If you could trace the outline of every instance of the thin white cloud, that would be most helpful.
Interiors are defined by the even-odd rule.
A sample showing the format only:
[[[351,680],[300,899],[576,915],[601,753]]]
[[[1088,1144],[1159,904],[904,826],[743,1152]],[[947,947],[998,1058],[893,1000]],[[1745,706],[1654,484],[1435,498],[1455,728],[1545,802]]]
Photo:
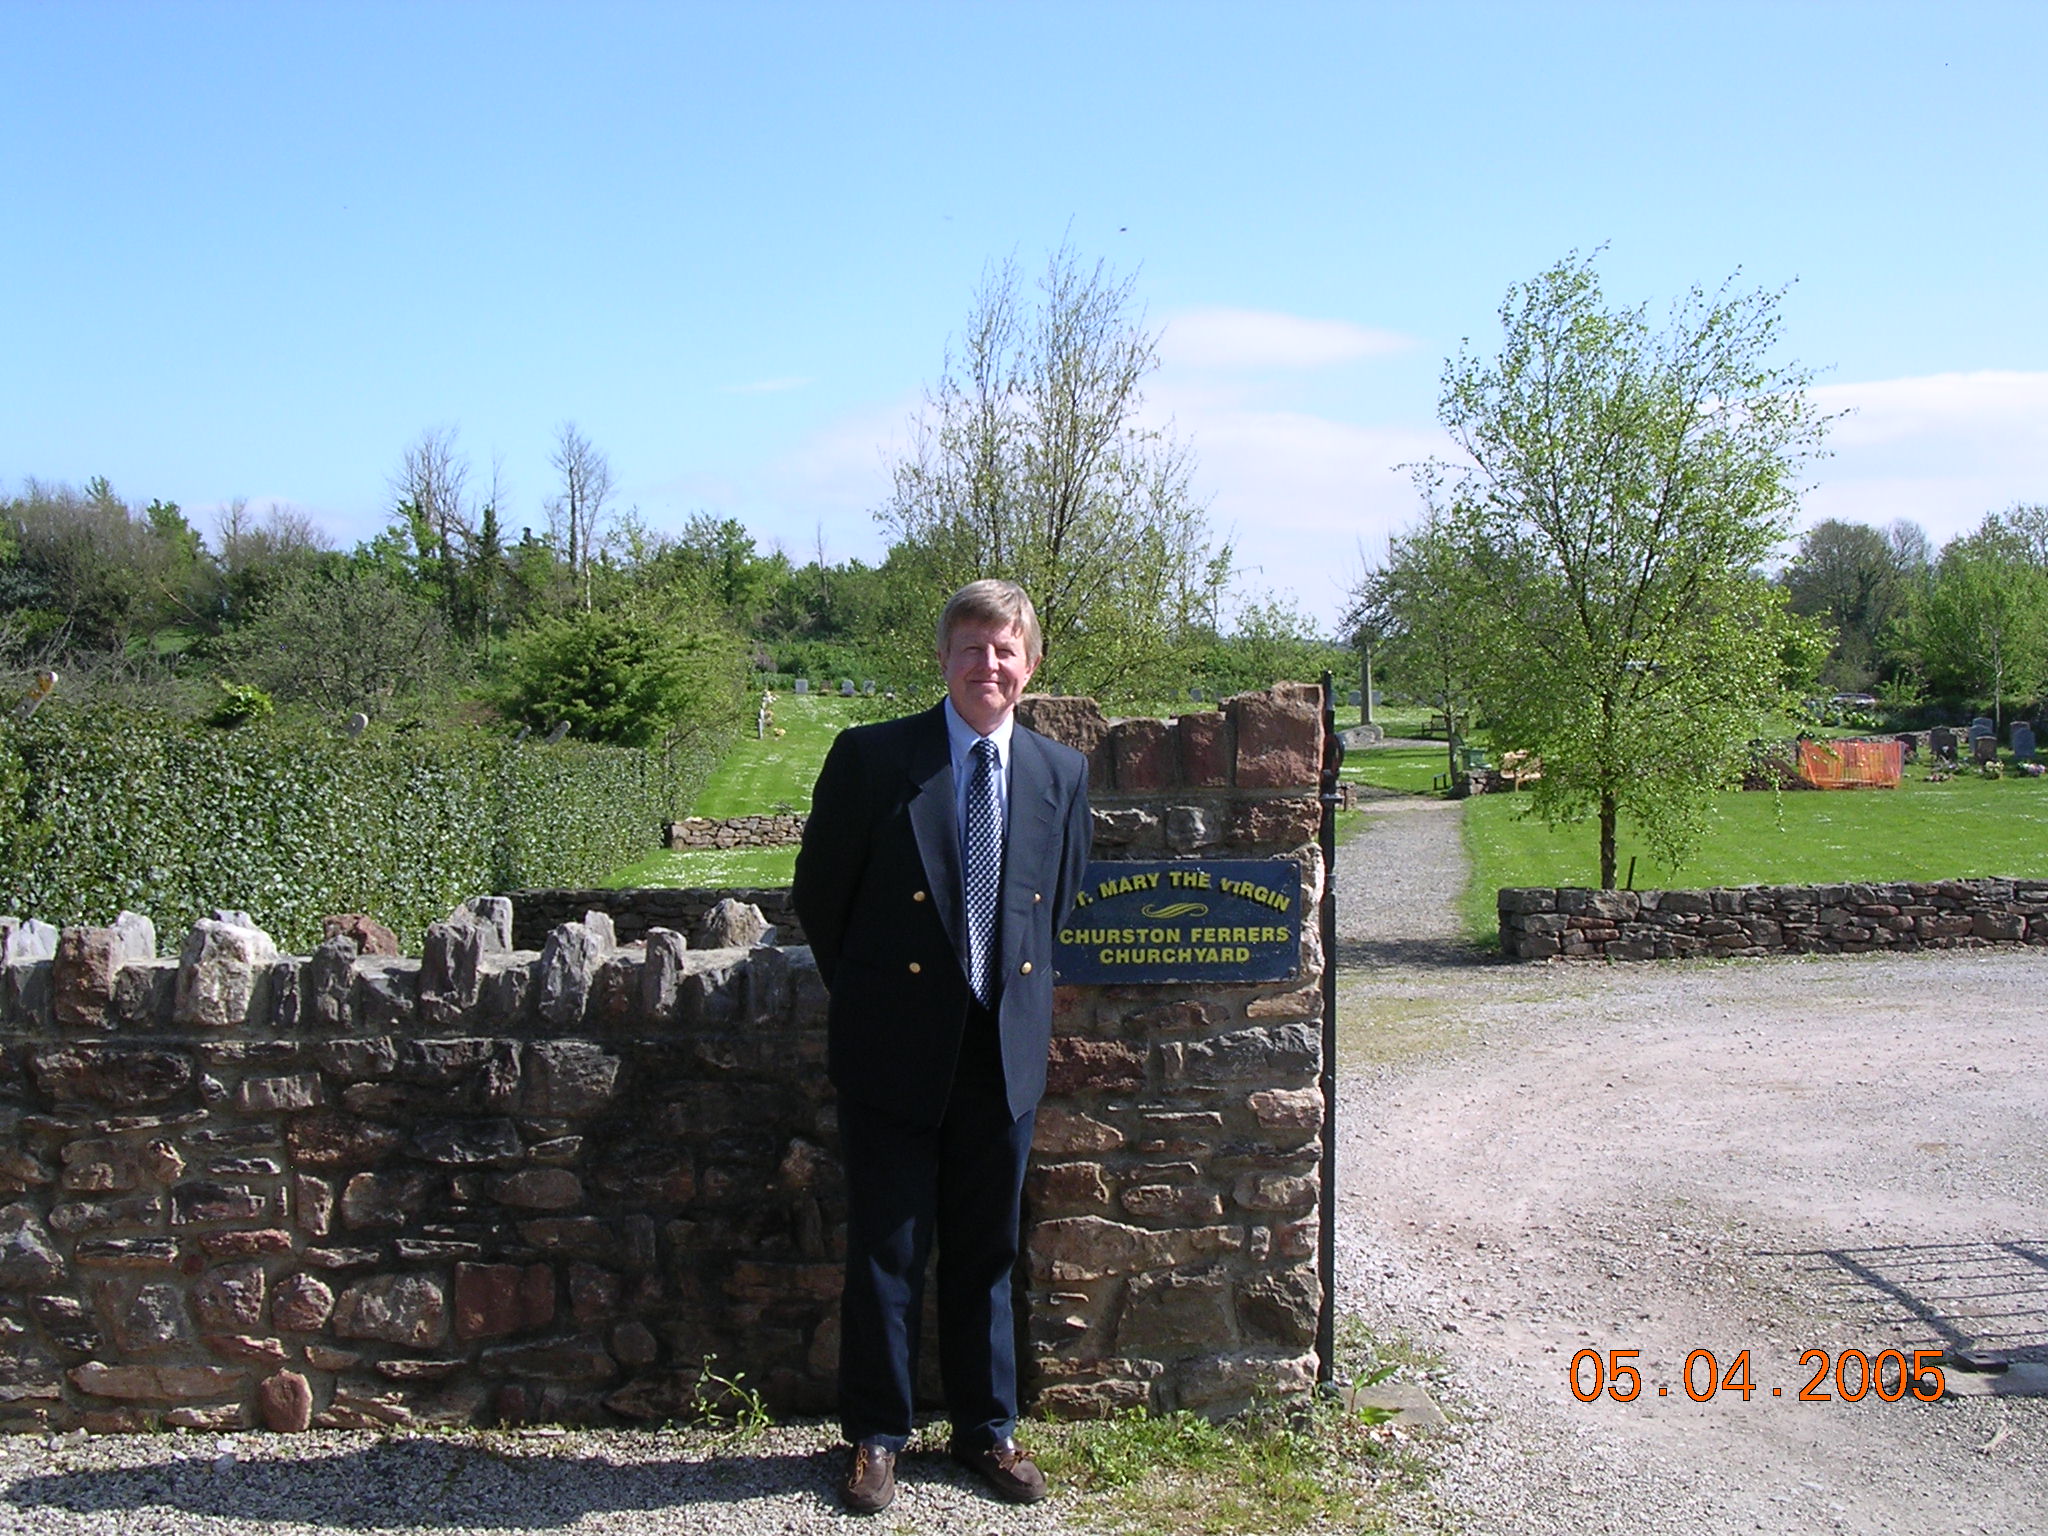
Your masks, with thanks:
[[[816,381],[812,376],[789,376],[722,386],[720,392],[739,395],[780,393],[806,387]]]
[[[1171,366],[1218,370],[1311,369],[1406,350],[1414,344],[1411,338],[1338,320],[1313,318],[1278,312],[1228,308],[1207,308],[1182,312],[1169,319],[1160,341],[1162,359]]]
[[[2048,501],[2048,372],[1986,371],[1825,385],[1810,392],[1823,409],[1846,412],[1830,431],[1831,456],[1812,467],[1801,522],[1831,518],[1880,524],[1904,517],[1920,523],[1938,543],[1975,527],[1984,514],[2020,502]]]

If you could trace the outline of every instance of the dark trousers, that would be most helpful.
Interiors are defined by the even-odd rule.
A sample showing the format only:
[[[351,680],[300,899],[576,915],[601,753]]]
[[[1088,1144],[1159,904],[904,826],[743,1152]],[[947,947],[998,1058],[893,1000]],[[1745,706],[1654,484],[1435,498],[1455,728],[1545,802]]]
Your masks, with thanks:
[[[843,1430],[849,1442],[876,1441],[899,1451],[911,1432],[922,1295],[928,1257],[936,1239],[941,1376],[956,1449],[983,1450],[1014,1432],[1017,1411],[1016,1356],[1011,1294],[1023,1181],[1036,1111],[1012,1120],[1005,1097],[995,1018],[974,1006],[943,1120],[935,1127],[911,1126],[877,1106],[841,1101],[839,1122],[849,1201],[849,1232],[841,1321],[840,1393]]]

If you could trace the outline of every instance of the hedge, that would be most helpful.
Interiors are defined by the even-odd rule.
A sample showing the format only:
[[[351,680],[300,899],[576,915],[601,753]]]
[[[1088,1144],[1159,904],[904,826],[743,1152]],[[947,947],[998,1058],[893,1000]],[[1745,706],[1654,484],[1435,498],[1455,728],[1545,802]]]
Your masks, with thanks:
[[[370,912],[415,950],[426,926],[467,896],[520,888],[591,885],[658,845],[662,825],[689,805],[716,755],[509,739],[481,732],[371,729],[354,740],[309,728],[261,723],[220,731],[156,716],[45,709],[26,722],[0,723],[0,911],[62,924],[104,923],[123,907],[150,916],[167,944],[216,907],[246,910],[287,949],[302,951],[318,941],[323,914]]]

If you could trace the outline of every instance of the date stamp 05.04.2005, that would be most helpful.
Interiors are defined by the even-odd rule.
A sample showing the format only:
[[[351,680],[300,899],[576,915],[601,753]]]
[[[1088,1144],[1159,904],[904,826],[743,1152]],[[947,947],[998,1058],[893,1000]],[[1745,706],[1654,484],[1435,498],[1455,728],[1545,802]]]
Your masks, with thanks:
[[[1753,1379],[1750,1349],[1741,1350],[1725,1363],[1710,1349],[1692,1349],[1673,1382],[1647,1384],[1637,1363],[1642,1351],[1631,1349],[1594,1350],[1586,1347],[1572,1356],[1568,1380],[1575,1398],[1589,1404],[1604,1394],[1617,1402],[1633,1402],[1650,1392],[1660,1398],[1673,1396],[1675,1387],[1696,1403],[1733,1395],[1748,1403],[1757,1392],[1776,1399],[1792,1395],[1802,1402],[1861,1401],[1871,1396],[1888,1403],[1909,1397],[1928,1403],[1940,1399],[1945,1391],[1941,1349],[1905,1351],[1888,1347],[1872,1355],[1854,1348],[1834,1352],[1812,1347],[1798,1355],[1797,1370],[1783,1385],[1760,1385]],[[1787,1388],[1803,1374],[1805,1381],[1793,1395]]]

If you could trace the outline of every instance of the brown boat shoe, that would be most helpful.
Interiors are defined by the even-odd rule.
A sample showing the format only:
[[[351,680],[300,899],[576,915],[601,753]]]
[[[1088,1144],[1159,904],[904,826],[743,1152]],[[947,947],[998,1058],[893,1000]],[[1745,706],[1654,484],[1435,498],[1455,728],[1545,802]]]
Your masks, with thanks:
[[[842,1500],[848,1509],[857,1514],[875,1514],[888,1507],[896,1494],[895,1471],[896,1453],[880,1442],[866,1441],[854,1446],[848,1472],[841,1489]]]
[[[998,1497],[1008,1502],[1021,1504],[1037,1502],[1045,1497],[1048,1491],[1045,1477],[1014,1438],[1007,1438],[994,1445],[978,1451],[965,1451],[955,1446],[952,1454],[956,1461],[978,1475]]]

